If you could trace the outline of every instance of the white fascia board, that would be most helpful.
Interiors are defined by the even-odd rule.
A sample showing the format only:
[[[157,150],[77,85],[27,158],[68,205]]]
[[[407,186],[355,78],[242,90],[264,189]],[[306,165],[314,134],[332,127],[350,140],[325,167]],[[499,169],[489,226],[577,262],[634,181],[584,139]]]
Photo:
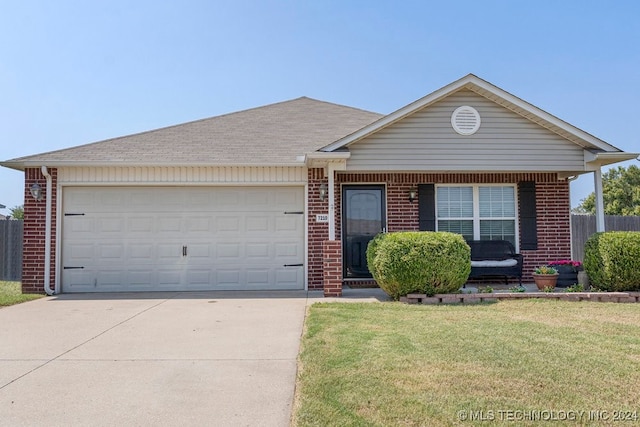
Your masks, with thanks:
[[[629,160],[640,160],[640,153],[612,152],[600,152],[594,153],[585,150],[584,154],[586,169],[591,171],[601,167]]]
[[[44,163],[49,167],[305,167],[305,161],[288,162],[264,164],[246,163],[232,163],[227,164],[219,163],[196,163],[152,162],[148,163],[134,162],[124,162],[120,161],[116,162],[84,162],[62,161],[23,161],[19,162],[1,162],[0,166],[22,171],[26,168],[37,167],[41,167]]]

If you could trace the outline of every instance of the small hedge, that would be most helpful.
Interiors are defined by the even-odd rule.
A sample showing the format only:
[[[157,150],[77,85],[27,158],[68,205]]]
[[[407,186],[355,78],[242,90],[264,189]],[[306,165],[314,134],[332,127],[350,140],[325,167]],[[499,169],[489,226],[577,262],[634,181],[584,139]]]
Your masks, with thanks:
[[[588,275],[591,285],[604,291],[640,291],[640,232],[613,231],[596,233],[591,236],[585,244],[584,268]]]
[[[369,244],[367,251],[367,260],[370,271],[380,287],[395,300],[410,293],[423,293],[429,295],[433,295],[437,293],[455,293],[466,281],[470,273],[470,249],[461,235],[447,232],[397,232],[377,235]]]

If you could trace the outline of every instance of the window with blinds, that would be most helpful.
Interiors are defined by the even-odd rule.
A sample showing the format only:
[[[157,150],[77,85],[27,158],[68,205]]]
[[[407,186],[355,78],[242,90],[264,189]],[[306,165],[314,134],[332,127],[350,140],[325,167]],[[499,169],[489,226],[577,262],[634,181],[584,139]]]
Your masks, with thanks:
[[[463,235],[466,240],[506,240],[517,246],[516,237],[516,208],[515,185],[465,185],[457,186],[443,185],[436,187],[436,215],[437,230],[457,233]]]

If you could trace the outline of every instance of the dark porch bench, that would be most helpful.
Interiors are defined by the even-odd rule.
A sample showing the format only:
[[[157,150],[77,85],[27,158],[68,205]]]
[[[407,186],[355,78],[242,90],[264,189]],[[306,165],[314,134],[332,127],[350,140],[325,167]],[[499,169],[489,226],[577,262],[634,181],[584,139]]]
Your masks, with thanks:
[[[468,279],[476,279],[491,276],[501,276],[505,277],[505,283],[508,284],[508,277],[517,277],[521,286],[522,282],[523,259],[521,254],[517,254],[514,247],[509,241],[501,240],[476,240],[467,242],[471,249],[471,272]]]

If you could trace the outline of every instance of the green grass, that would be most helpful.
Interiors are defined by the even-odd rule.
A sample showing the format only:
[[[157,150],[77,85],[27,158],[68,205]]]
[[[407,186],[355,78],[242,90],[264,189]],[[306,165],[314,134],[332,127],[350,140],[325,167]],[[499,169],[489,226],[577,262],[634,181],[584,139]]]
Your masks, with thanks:
[[[580,303],[532,299],[480,305],[420,306],[395,303],[368,304],[324,303],[313,305],[309,310],[300,352],[293,424],[301,426],[417,426],[478,425],[499,424],[537,425],[541,422],[521,418],[554,416],[561,419],[552,425],[635,425],[640,422],[613,422],[614,411],[628,410],[640,416],[640,304]],[[463,414],[476,416],[476,421],[461,420]],[[576,419],[563,421],[562,416]]]
[[[0,281],[0,307],[4,306],[8,306],[21,303],[32,300],[37,299],[43,296],[38,294],[22,294],[21,289],[21,283],[19,282]]]

